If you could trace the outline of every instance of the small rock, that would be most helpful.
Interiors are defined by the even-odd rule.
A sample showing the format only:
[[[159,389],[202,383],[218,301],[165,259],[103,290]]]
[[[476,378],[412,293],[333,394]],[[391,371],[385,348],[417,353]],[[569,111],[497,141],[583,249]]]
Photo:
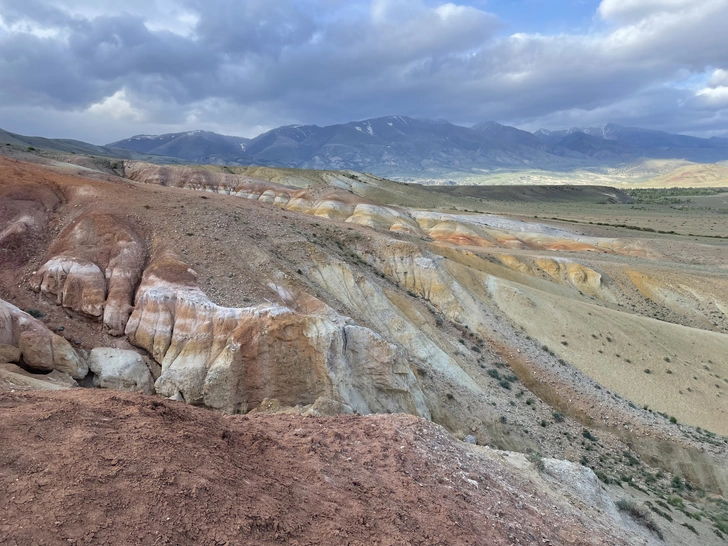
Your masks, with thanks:
[[[464,439],[464,442],[469,444],[476,445],[478,444],[477,439],[475,436],[471,435],[467,435]]]

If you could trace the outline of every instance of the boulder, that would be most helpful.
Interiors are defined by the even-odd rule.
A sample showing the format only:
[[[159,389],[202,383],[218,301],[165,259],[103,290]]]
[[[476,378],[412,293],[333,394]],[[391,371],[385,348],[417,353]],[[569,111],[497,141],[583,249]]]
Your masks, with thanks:
[[[14,364],[4,364],[0,363],[0,385],[5,385],[6,387],[33,390],[62,390],[74,387],[78,387],[77,383],[67,374],[53,370],[50,374],[32,374]]]
[[[142,356],[134,351],[109,348],[96,348],[91,351],[89,358],[89,368],[94,374],[93,384],[95,387],[152,394],[154,393],[154,382],[150,370],[144,362]]]
[[[88,374],[88,369],[83,359],[79,356],[65,339],[52,333],[43,323],[4,300],[0,300],[0,344],[8,345],[18,348],[25,364],[29,367],[41,371],[47,371],[56,370],[70,374],[75,379],[82,379]]]
[[[38,329],[22,331],[19,335],[19,348],[22,354],[23,360],[28,367],[41,371],[49,371],[56,370],[67,373],[75,379],[82,379],[88,374],[88,367],[65,339],[53,334],[47,329]]]
[[[0,344],[0,363],[15,363],[19,362],[21,356],[21,352],[18,348],[11,345],[4,344]]]
[[[43,391],[58,391],[67,389],[69,387],[55,383],[51,381],[46,381],[46,376],[29,373],[14,364],[0,364],[0,386],[12,389]]]

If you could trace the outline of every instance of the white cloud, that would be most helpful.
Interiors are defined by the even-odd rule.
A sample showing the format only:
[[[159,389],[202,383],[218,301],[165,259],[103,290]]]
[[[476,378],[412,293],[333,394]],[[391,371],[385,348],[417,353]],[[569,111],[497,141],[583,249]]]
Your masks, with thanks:
[[[713,73],[707,83],[708,87],[728,86],[728,70],[722,69],[714,69]]]
[[[146,121],[145,116],[141,110],[132,106],[126,96],[126,91],[122,89],[111,96],[98,103],[92,105],[85,111],[98,119],[109,119],[117,121],[121,120],[142,123]]]
[[[637,22],[652,18],[659,17],[665,14],[683,13],[692,9],[698,8],[702,5],[713,3],[712,0],[602,0],[598,8],[599,15],[605,20],[622,24]]]

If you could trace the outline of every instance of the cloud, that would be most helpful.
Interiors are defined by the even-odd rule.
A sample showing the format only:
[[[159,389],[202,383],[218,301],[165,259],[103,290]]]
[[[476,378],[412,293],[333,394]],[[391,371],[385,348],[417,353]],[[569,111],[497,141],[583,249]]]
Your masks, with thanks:
[[[598,13],[603,19],[622,24],[642,23],[647,20],[663,17],[668,14],[684,14],[699,4],[708,4],[702,0],[604,0],[599,4]]]
[[[286,123],[332,123],[390,114],[440,118],[467,124],[487,119],[533,126],[587,118],[597,123],[611,121],[683,131],[720,131],[716,124],[724,118],[728,41],[728,6],[724,0],[603,0],[596,11],[594,29],[588,34],[547,35],[518,33],[502,37],[505,22],[476,3],[445,3],[434,0],[130,0],[121,4],[110,0],[0,0],[0,118],[16,119],[10,111],[45,112],[45,119],[94,120],[73,125],[75,137],[100,142],[126,137],[130,127],[139,127],[133,132],[203,128],[250,136],[260,129]],[[697,78],[701,83],[690,90],[685,84]],[[22,132],[22,125],[5,128]]]
[[[87,109],[88,113],[95,117],[116,120],[125,120],[135,122],[143,122],[145,119],[145,114],[138,109],[133,107],[127,99],[125,91],[121,90],[99,103],[94,104]]]

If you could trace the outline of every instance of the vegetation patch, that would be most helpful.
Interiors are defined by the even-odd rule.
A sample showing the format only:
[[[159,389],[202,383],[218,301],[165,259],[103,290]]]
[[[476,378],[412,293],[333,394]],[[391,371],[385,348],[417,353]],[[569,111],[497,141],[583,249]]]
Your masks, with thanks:
[[[636,522],[647,528],[656,534],[660,539],[664,539],[663,533],[657,525],[648,510],[632,501],[626,499],[622,499],[616,502],[617,509],[626,513]]]

